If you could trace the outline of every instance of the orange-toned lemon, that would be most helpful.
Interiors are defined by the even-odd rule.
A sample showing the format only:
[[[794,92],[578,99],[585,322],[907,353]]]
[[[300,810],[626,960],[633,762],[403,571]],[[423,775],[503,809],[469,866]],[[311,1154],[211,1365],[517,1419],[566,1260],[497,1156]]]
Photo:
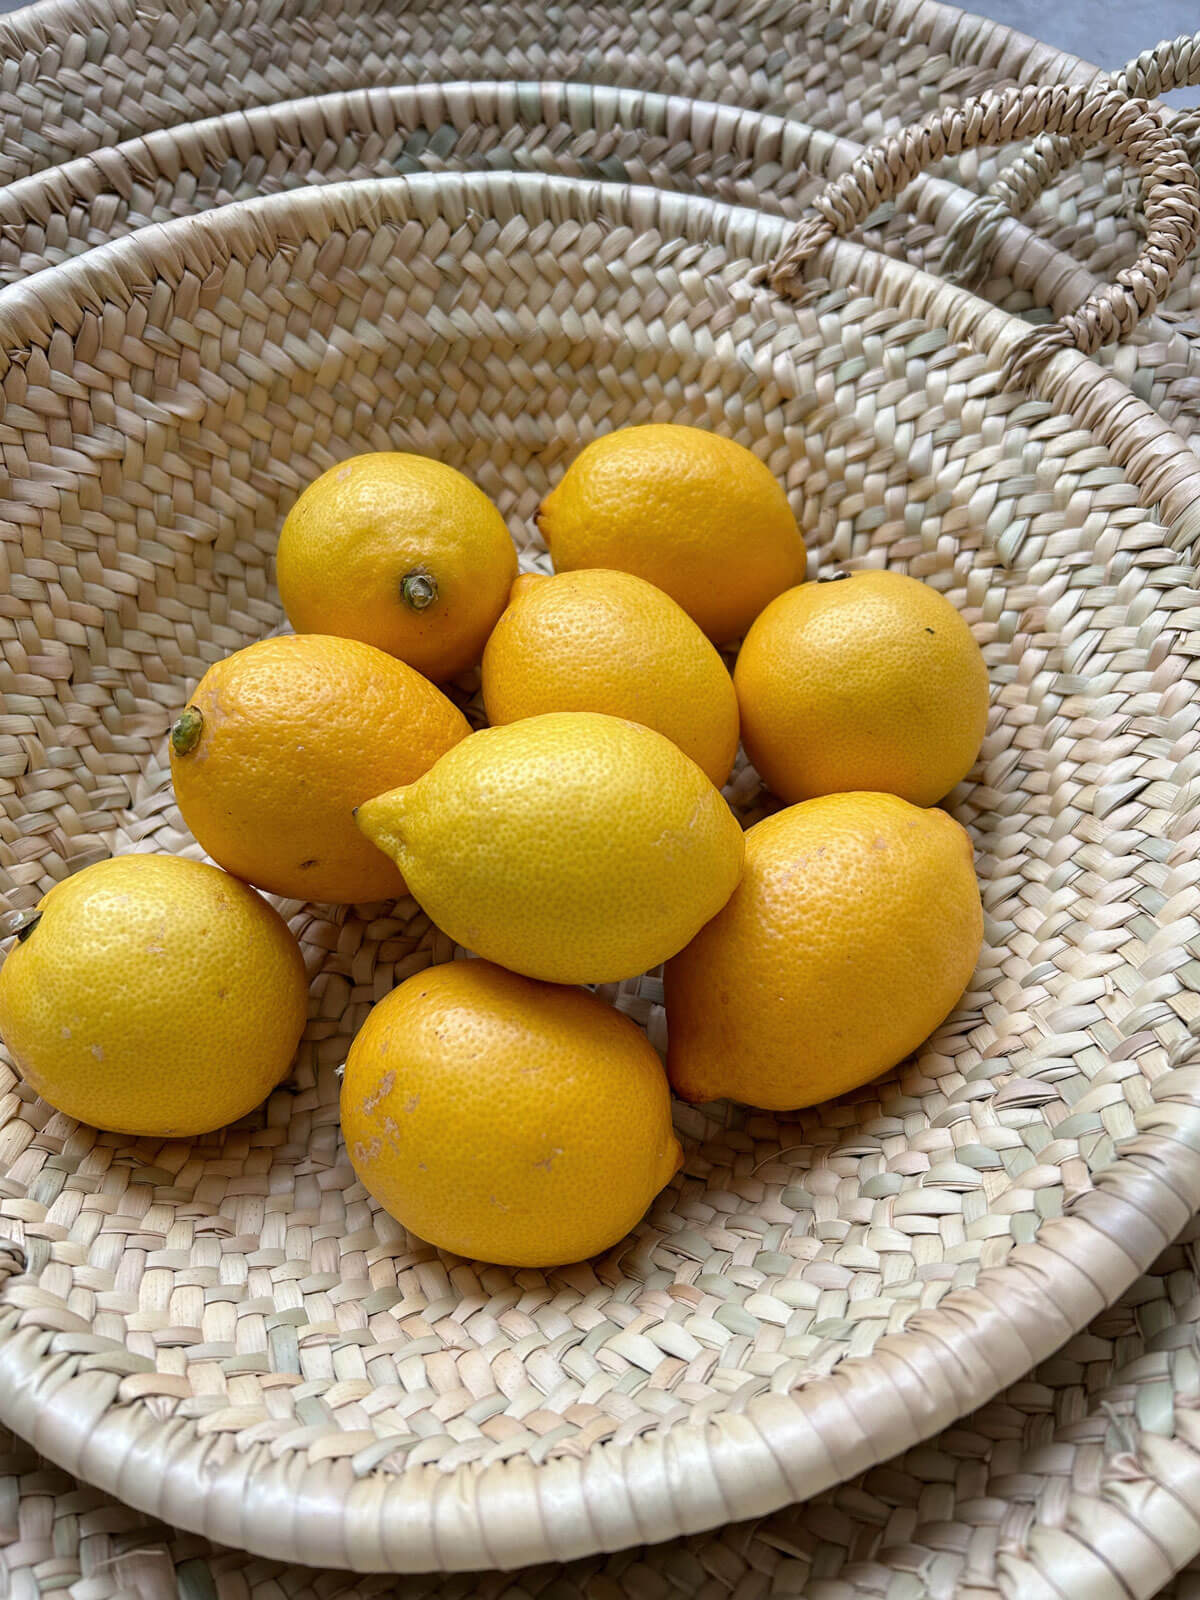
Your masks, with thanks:
[[[804,579],[805,546],[783,489],[766,465],[744,446],[707,430],[674,424],[649,424],[613,431],[586,446],[542,504],[537,520],[557,571],[595,567],[628,571],[656,585],[681,605],[711,639],[721,644],[741,637],[772,597]]]
[[[979,753],[988,714],[988,676],[982,653],[963,617],[943,595],[916,579],[891,571],[866,571],[789,590],[771,603],[749,631],[734,671],[745,750],[769,787],[786,802],[840,791],[872,790],[892,792],[919,805],[933,805],[966,776]]]
[[[462,473],[443,463],[403,451],[359,454],[327,470],[303,492],[286,519],[277,550],[277,581],[284,608],[295,631],[331,634],[362,640],[395,655],[435,681],[444,681],[478,662],[486,640],[503,607],[516,572],[516,552],[502,516],[486,495]]]
[[[668,1070],[675,1091],[688,1100],[730,1098],[772,1110],[798,1108],[838,1096],[896,1065],[938,1026],[958,1001],[980,955],[983,925],[970,838],[943,810],[918,808],[890,794],[846,793],[814,799],[768,817],[747,831],[745,874],[727,905],[666,968],[665,993],[669,1032]]]
[[[602,712],[640,722],[669,738],[720,787],[729,776],[738,746],[738,712],[732,681],[719,653],[678,604],[645,580],[623,572],[587,568],[550,577],[530,573],[517,578],[507,607],[489,640],[483,657],[482,690],[489,720],[494,726],[554,711]]]
[[[421,674],[392,656],[358,641],[308,633],[260,640],[210,667],[172,729],[170,760],[177,802],[189,829],[211,857],[234,874],[271,892],[304,900],[349,903],[395,898],[405,892],[400,871],[354,825],[353,808],[382,789],[413,781],[471,730],[459,710]]]
[[[628,1233],[681,1164],[681,1150],[671,1127],[669,1090],[659,1058],[635,1023],[581,989],[538,983],[482,961],[459,961],[416,974],[376,1005],[353,1042],[345,1068],[340,1114],[348,1153],[361,1181],[383,1206],[419,1236],[447,1250],[492,1262],[531,1267],[575,1261],[605,1250]]]

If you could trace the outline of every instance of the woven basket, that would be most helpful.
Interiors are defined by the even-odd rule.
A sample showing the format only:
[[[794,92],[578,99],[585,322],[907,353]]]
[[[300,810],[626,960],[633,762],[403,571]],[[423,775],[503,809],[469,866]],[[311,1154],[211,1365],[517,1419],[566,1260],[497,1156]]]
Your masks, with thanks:
[[[430,171],[527,171],[658,187],[797,217],[826,180],[847,170],[863,147],[796,120],[683,97],[575,83],[485,82],[362,90],[288,101],[160,130],[0,187],[0,284],[14,282],[147,225],[268,193],[325,183]],[[869,234],[874,242],[919,264],[922,239],[934,231],[905,208]],[[975,197],[935,179],[915,186],[923,212],[950,202],[948,225]]]
[[[961,1416],[1081,1327],[1165,1247],[1200,1198],[1189,940],[1200,904],[1189,848],[1197,713],[1184,671],[1200,466],[1154,415],[1067,344],[1091,345],[1154,304],[1197,229],[1195,175],[1147,108],[1062,90],[1003,96],[895,141],[828,195],[824,211],[847,222],[943,145],[1046,128],[1096,132],[1141,156],[1151,231],[1139,267],[1061,329],[1037,330],[872,251],[827,244],[819,264],[832,281],[799,308],[760,281],[765,261],[788,279],[832,225],[824,216],[788,245],[782,220],[683,198],[535,178],[421,178],[285,194],[137,234],[8,292],[0,323],[8,592],[0,771],[16,784],[0,849],[12,905],[28,905],[67,869],[118,848],[192,850],[171,803],[163,741],[171,716],[207,663],[279,623],[268,567],[280,514],[306,480],[337,456],[386,444],[415,445],[466,468],[500,501],[521,541],[537,498],[581,442],[607,426],[665,416],[721,427],[753,444],[787,483],[818,561],[885,562],[929,580],[961,606],[985,646],[997,694],[983,764],[955,808],[977,837],[989,946],[965,1003],[914,1063],[834,1106],[784,1119],[725,1107],[680,1110],[686,1168],[633,1237],[600,1261],[547,1274],[478,1267],[413,1241],[357,1188],[338,1143],[336,1066],[373,998],[450,949],[409,902],[352,913],[288,906],[314,976],[312,1020],[294,1080],[238,1129],[184,1146],[99,1135],[49,1111],[10,1074],[4,1086],[0,1215],[12,1237],[0,1306],[0,1415],[46,1455],[131,1504],[231,1544],[286,1559],[378,1571],[494,1567],[616,1548],[757,1514],[856,1473]],[[662,1041],[658,980],[622,984],[617,998]],[[744,816],[762,809],[752,772],[731,791]],[[1006,362],[1032,381],[1032,397],[1001,387]]]
[[[282,102],[159,130],[0,188],[0,285],[17,280],[149,224],[266,193],[405,171],[524,170],[642,184],[748,205],[796,218],[824,181],[845,171],[862,152],[862,145],[797,120],[708,102],[586,84],[488,82],[380,88]],[[877,249],[940,273],[969,233],[978,292],[999,305],[1038,322],[1068,311],[1132,256],[1139,240],[1135,189],[1120,162],[1085,160],[1041,208],[1032,229],[1013,221],[1002,202],[1017,178],[1003,177],[991,198],[979,200],[974,185],[997,170],[992,152],[964,151],[950,166],[959,183],[923,176],[902,197],[879,205],[856,234]],[[1123,379],[1190,439],[1197,425],[1200,362],[1191,335],[1191,280],[1184,277],[1160,317],[1146,320],[1125,346],[1102,352],[1102,364],[1119,368]],[[1192,73],[1200,54],[1187,40],[1161,46],[1127,70],[1120,84],[1172,85]],[[1018,177],[1026,198],[1078,153],[1078,144],[1049,140],[1009,170]],[[1171,130],[1192,139],[1191,118],[1175,116]]]
[[[1194,1222],[1146,1275],[1042,1366],[936,1439],[807,1502],[760,1520],[614,1555],[498,1573],[363,1578],[264,1561],[163,1526],[41,1461],[29,1445],[0,1429],[0,1573],[13,1600],[48,1600],[65,1592],[75,1600],[361,1600],[399,1594],[409,1600],[739,1600],[781,1595],[800,1600],[1087,1600],[1113,1595],[1125,1600],[1200,1600],[1200,1565],[1160,1592],[1164,1579],[1200,1548],[1196,1482],[1200,1469],[1200,1387],[1197,1229]]]
[[[988,193],[980,197],[956,222],[946,241],[941,270],[950,281],[969,285],[984,277],[998,247],[1003,230],[1014,215],[1028,211],[1087,150],[1083,141],[1044,135],[1002,173]],[[1128,189],[1108,183],[1105,199],[1098,203],[1094,197],[1074,205],[1071,240],[1058,240],[1062,248],[1076,248],[1099,271],[1105,271],[1136,232],[1140,212],[1128,203]],[[1113,88],[1135,97],[1155,97],[1176,89],[1200,84],[1200,32],[1163,42],[1136,57],[1111,79]],[[1200,167],[1200,107],[1193,107],[1171,117],[1172,131],[1186,147],[1193,166]],[[1105,238],[1097,239],[1097,225],[1107,218],[1124,223],[1124,229],[1107,228]]]
[[[427,171],[527,171],[657,187],[797,217],[827,179],[847,171],[863,146],[797,120],[703,100],[579,83],[487,81],[369,89],[290,100],[152,132],[0,187],[0,284],[8,284],[145,226],[259,195],[320,184]],[[936,263],[957,220],[978,196],[939,178],[920,178],[905,195],[903,208],[887,205],[862,237],[889,253],[923,266],[928,251]],[[965,153],[978,178],[996,169],[991,151]],[[1051,257],[1030,264],[1031,280]]]
[[[847,171],[863,147],[796,120],[676,97],[580,84],[468,83],[338,93],[252,109],[152,133],[0,188],[0,284],[13,282],[150,224],[266,193],[407,171],[524,170],[650,185],[797,217],[826,179]],[[992,221],[994,263],[978,292],[1005,308],[1037,321],[1065,312],[1101,285],[1096,271],[1114,266],[1114,226],[1124,259],[1132,259],[1139,237],[1129,213],[1129,178],[1119,162],[1085,162],[1094,177],[1036,220],[1036,232],[1013,221]],[[1190,331],[1196,280],[1183,274],[1159,317],[1147,317],[1125,343],[1097,355],[1194,445],[1200,428],[1200,351]],[[880,204],[856,236],[885,253],[938,271],[965,218],[976,215],[978,196],[958,183],[923,175],[896,201]],[[958,163],[960,178],[976,154],[975,177],[995,169],[992,153],[968,151]],[[1076,219],[1082,211],[1092,224],[1081,239]]]
[[[0,128],[0,181],[7,181],[156,129],[297,97],[378,86],[420,86],[460,79],[572,80],[686,95],[754,110],[799,113],[815,127],[861,140],[912,120],[915,115],[1006,81],[1100,83],[1099,69],[981,17],[927,0],[694,0],[687,6],[655,0],[576,0],[552,7],[516,5],[510,0],[459,0],[451,7],[418,0],[239,0],[44,0],[0,21]]]

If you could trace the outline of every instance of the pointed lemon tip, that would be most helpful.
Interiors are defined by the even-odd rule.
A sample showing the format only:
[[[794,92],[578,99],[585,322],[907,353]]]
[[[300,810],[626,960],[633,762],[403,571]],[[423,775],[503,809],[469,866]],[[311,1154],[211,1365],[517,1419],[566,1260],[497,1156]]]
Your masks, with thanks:
[[[553,509],[555,490],[551,490],[541,501],[534,515],[534,522],[549,550],[551,548]]]
[[[407,790],[406,785],[375,797],[354,808],[353,815],[357,827],[374,845],[397,862],[405,851],[402,828]]]

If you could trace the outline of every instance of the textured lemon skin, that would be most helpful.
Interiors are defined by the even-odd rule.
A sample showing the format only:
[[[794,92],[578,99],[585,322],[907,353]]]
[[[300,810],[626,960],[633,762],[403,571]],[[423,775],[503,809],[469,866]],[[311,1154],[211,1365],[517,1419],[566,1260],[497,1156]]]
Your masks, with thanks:
[[[465,948],[522,974],[560,983],[603,983],[638,974],[674,954],[724,905],[740,876],[744,846],[740,827],[719,793],[699,769],[662,735],[629,721],[592,713],[552,713],[472,734],[409,787],[378,796],[358,809],[357,820],[366,835],[395,858],[416,900],[438,926]]]
[[[665,994],[669,1035],[668,1071],[676,1093],[693,1102],[726,1097],[771,1110],[795,1109],[836,1097],[892,1068],[926,1039],[954,1008],[973,972],[983,940],[982,911],[969,836],[943,811],[918,808],[892,795],[849,792],[806,801],[763,820],[747,832],[744,876],[727,905],[665,969]]]
[[[285,611],[295,631],[332,634],[360,640],[392,653],[438,683],[477,663],[490,630],[503,609],[518,565],[512,539],[497,508],[469,478],[444,463],[407,452],[374,452],[353,457],[328,469],[304,491],[285,520],[277,549],[276,577]],[[431,580],[437,594],[419,609],[405,599],[404,581],[414,575]]]
[[[97,862],[52,888],[39,904],[41,916],[24,941],[12,945],[0,971],[0,1034],[27,1082],[56,1109],[98,1127],[132,1135],[176,1138],[205,1133],[237,1120],[258,1105],[287,1074],[306,1021],[307,981],[299,947],[280,915],[244,883],[207,864],[165,855],[128,855]]]
[[[538,983],[481,961],[459,961],[418,973],[375,1006],[351,1046],[342,1084],[341,1119],[347,1150],[360,1180],[381,1205],[421,1238],[461,1255],[512,1266],[539,1267],[580,1260],[613,1246],[633,1228],[681,1163],[681,1150],[672,1130],[667,1080],[657,1055],[633,1022],[583,990]]]
[[[771,598],[804,579],[806,548],[783,489],[768,468],[744,446],[706,430],[675,424],[647,424],[607,433],[586,446],[542,503],[537,521],[558,572],[593,567],[629,571],[668,593],[716,643],[740,639]]]
[[[309,634],[281,636],[257,642],[211,666],[187,704],[203,716],[199,740],[186,755],[171,746],[171,768],[176,798],[188,828],[211,857],[230,872],[272,893],[308,901],[354,904],[398,897],[406,891],[395,864],[372,847],[354,825],[353,807],[383,789],[415,779],[471,730],[463,715],[432,683],[401,661],[360,641]]]
[[[530,574],[517,579],[508,606],[489,639],[483,658],[482,687],[489,722],[494,726],[554,711],[591,711],[628,718],[662,733],[695,761],[717,787],[728,779],[738,746],[738,710],[732,680],[718,652],[682,608],[649,582],[624,572],[588,569],[548,577]]]
[[[734,673],[746,753],[771,790],[789,803],[839,791],[870,790],[891,792],[922,806],[934,805],[968,774],[980,750],[988,714],[988,675],[981,651],[964,619],[951,603],[928,585],[897,572],[871,571],[793,589],[775,599],[758,618],[743,644]]]

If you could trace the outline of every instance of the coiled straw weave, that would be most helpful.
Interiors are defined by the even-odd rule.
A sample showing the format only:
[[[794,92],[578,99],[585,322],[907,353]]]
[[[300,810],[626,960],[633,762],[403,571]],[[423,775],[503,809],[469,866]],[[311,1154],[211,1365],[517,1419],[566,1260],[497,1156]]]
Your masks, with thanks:
[[[1027,211],[1063,170],[1079,160],[1087,148],[1088,140],[1077,136],[1069,139],[1045,135],[1033,143],[955,223],[945,241],[941,268],[950,281],[969,284],[982,277],[995,250],[1001,231],[1014,214]],[[1200,82],[1200,33],[1161,43],[1132,60],[1112,81],[1118,92],[1137,97],[1153,97]],[[1193,166],[1200,168],[1200,110],[1192,108],[1173,117],[1172,130],[1183,143]],[[1128,219],[1136,222],[1136,211]]]
[[[815,126],[860,140],[909,122],[916,113],[1009,81],[1100,83],[1097,69],[1009,29],[931,0],[695,0],[684,5],[628,0],[571,0],[555,7],[515,6],[504,0],[459,0],[452,8],[416,0],[233,0],[216,7],[199,0],[45,0],[1,20],[0,179],[7,181],[147,132],[301,96],[380,86],[419,86],[465,79],[574,81],[670,93],[781,114],[793,109]]]
[[[1193,1487],[1200,1461],[1197,1258],[1194,1222],[1141,1279],[1060,1352],[943,1435],[808,1501],[762,1518],[660,1545],[512,1572],[365,1578],[265,1561],[163,1526],[42,1461],[25,1442],[0,1431],[0,1568],[11,1596],[32,1600],[65,1592],[79,1600],[365,1600],[389,1594],[417,1600],[740,1600],[786,1594],[796,1600],[985,1600],[1116,1594],[1127,1600],[1197,1600],[1200,1564],[1163,1589],[1164,1576],[1190,1560],[1200,1540]]]
[[[6,561],[1,771],[14,788],[0,851],[10,903],[26,905],[63,872],[112,849],[192,849],[172,807],[162,743],[170,718],[207,662],[279,623],[268,564],[282,510],[317,469],[352,450],[405,443],[464,466],[500,503],[533,562],[533,505],[579,444],[602,428],[664,415],[726,429],[759,450],[787,484],[820,564],[885,561],[938,585],[979,630],[996,689],[981,768],[955,804],[977,838],[989,945],[963,1007],[914,1063],[835,1107],[783,1119],[721,1107],[679,1112],[687,1165],[636,1234],[602,1261],[553,1273],[513,1273],[445,1257],[403,1234],[354,1184],[337,1141],[335,1068],[369,1004],[409,972],[452,953],[409,903],[334,913],[289,905],[313,975],[313,1016],[295,1078],[257,1117],[209,1141],[153,1147],[78,1128],[7,1083],[0,1216],[13,1243],[0,1299],[0,1415],[51,1458],[141,1509],[267,1556],[368,1570],[466,1569],[577,1556],[749,1517],[856,1473],[969,1411],[1088,1321],[1175,1237],[1200,1195],[1187,942],[1197,930],[1189,759],[1197,720],[1184,672],[1199,468],[1176,435],[1079,353],[1046,351],[1031,394],[1001,387],[1001,367],[1030,337],[1016,319],[861,248],[827,245],[798,305],[753,281],[784,243],[786,223],[688,198],[536,178],[472,177],[353,184],[278,196],[138,233],[6,292],[1,315]],[[1152,189],[1178,162],[1149,119],[1124,129]],[[616,996],[661,1041],[658,981],[652,974]],[[747,818],[765,804],[747,770],[731,793]]]

